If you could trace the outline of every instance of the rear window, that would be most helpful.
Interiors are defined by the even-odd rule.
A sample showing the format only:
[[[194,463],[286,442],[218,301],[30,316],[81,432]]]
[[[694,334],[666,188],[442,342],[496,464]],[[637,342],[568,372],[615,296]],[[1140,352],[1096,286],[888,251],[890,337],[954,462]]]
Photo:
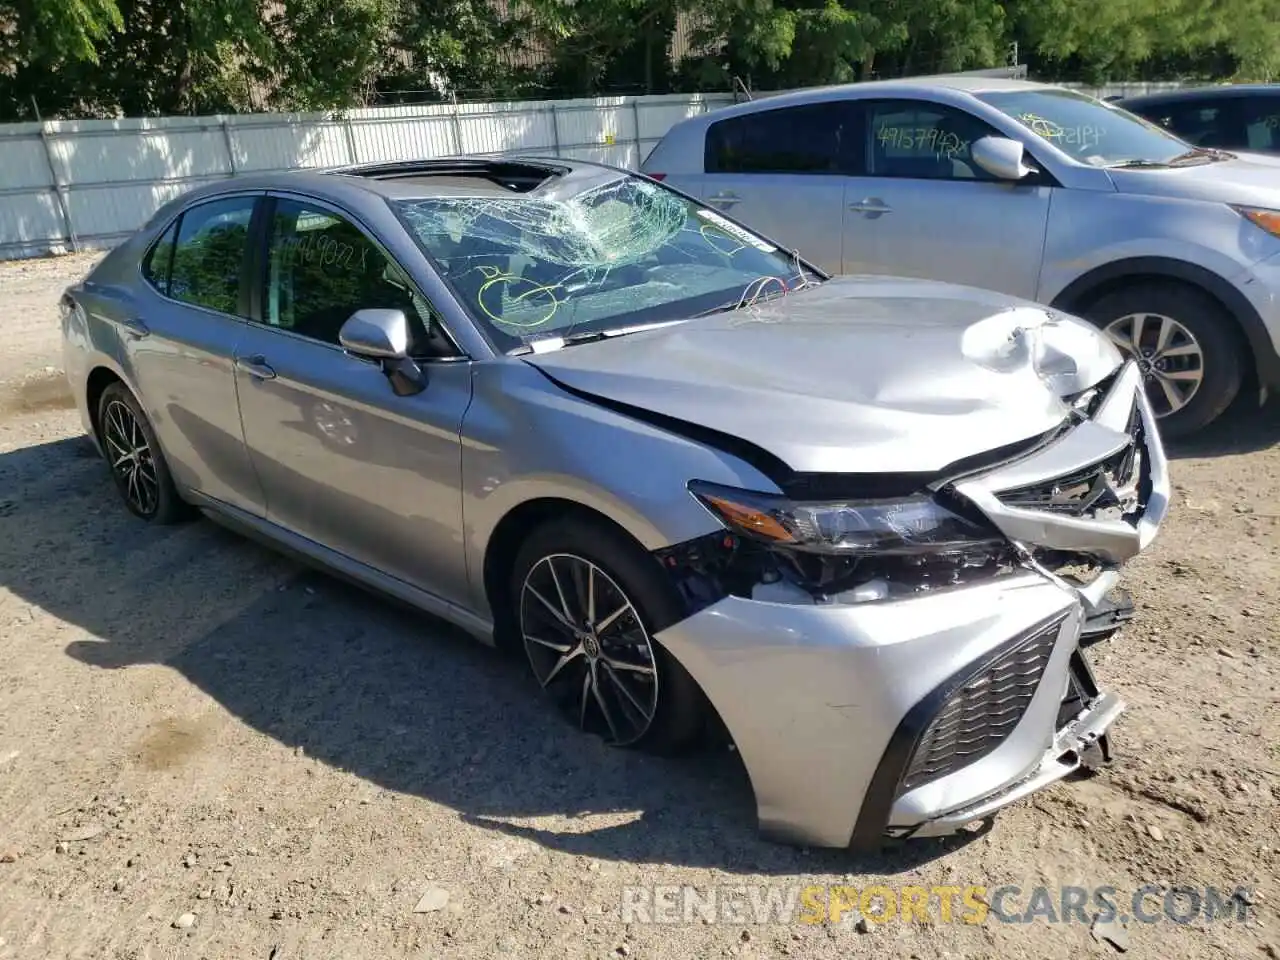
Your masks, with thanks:
[[[853,119],[858,114],[847,102],[831,102],[761,111],[724,119],[710,125],[706,137],[704,168],[707,173],[742,173],[837,174],[851,172],[850,158],[855,156],[860,138]]]

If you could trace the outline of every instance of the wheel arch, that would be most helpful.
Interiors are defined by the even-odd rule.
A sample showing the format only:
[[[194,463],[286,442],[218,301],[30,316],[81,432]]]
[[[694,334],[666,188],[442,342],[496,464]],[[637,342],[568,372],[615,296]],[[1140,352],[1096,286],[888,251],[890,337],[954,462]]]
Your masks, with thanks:
[[[545,523],[575,517],[606,525],[647,552],[647,548],[633,532],[606,513],[580,501],[558,496],[538,496],[515,505],[500,518],[488,538],[483,555],[481,575],[484,594],[493,618],[495,642],[501,647],[512,643],[511,610],[506,595],[517,556],[523,543],[534,531]]]
[[[1115,261],[1097,267],[1074,280],[1049,301],[1051,306],[1072,313],[1080,313],[1099,298],[1121,287],[1149,280],[1177,281],[1197,289],[1217,303],[1234,320],[1234,332],[1249,355],[1244,357],[1246,371],[1260,385],[1280,385],[1280,360],[1263,320],[1251,303],[1233,284],[1214,271],[1185,261],[1164,257],[1135,257]]]
[[[99,418],[99,406],[102,395],[111,384],[119,383],[130,389],[121,375],[109,367],[100,364],[93,367],[86,378],[85,401],[89,420],[94,432],[94,438],[100,447],[102,442]]]

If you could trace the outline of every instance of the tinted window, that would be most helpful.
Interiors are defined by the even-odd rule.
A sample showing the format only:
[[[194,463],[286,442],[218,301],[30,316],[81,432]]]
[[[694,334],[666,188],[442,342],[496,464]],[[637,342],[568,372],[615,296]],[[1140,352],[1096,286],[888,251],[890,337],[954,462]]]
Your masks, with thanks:
[[[1280,152],[1280,98],[1264,97],[1252,97],[1242,100],[1243,114],[1244,142],[1237,144],[1243,149]]]
[[[1231,102],[1175,103],[1143,110],[1144,116],[1173,131],[1189,143],[1198,146],[1211,147],[1243,146],[1240,142],[1241,135],[1235,128],[1234,113]]]
[[[708,128],[704,161],[706,173],[783,173],[832,174],[847,171],[851,145],[857,142],[856,129],[851,119],[856,117],[856,111],[846,103],[825,103],[763,111],[726,119],[713,124]]]
[[[371,308],[399,309],[407,313],[416,337],[411,351],[419,355],[431,352],[425,339],[431,308],[414,290],[404,273],[360,229],[344,218],[326,209],[281,199],[276,204],[270,228],[267,287],[264,314],[265,323],[331,344],[338,344],[341,325],[357,310]]]
[[[919,101],[895,101],[870,104],[868,173],[875,176],[923,179],[994,179],[971,160],[972,141],[996,132],[981,120],[961,110]]]
[[[143,276],[162,293],[167,295],[169,291],[169,280],[178,222],[174,221],[165,232],[152,246],[143,259],[142,268]]]
[[[238,314],[240,281],[248,245],[249,228],[254,202],[254,198],[246,197],[209,202],[186,210],[179,223],[177,241],[173,254],[168,295],[176,299],[229,314]]]

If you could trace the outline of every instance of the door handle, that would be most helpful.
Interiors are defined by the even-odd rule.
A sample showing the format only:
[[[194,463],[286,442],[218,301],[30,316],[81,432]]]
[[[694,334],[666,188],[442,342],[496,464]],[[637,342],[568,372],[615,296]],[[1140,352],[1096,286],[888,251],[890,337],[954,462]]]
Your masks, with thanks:
[[[727,191],[723,191],[708,198],[708,202],[714,205],[727,208],[739,203],[741,199],[737,194]]]
[[[268,380],[276,378],[276,372],[266,361],[262,355],[256,355],[249,357],[237,357],[235,361],[236,367],[258,380]]]
[[[871,219],[877,218],[881,215],[892,212],[892,208],[881,199],[877,197],[869,197],[848,205],[849,211],[864,213]]]
[[[122,322],[122,326],[132,339],[142,339],[150,335],[149,327],[139,318],[131,318]]]

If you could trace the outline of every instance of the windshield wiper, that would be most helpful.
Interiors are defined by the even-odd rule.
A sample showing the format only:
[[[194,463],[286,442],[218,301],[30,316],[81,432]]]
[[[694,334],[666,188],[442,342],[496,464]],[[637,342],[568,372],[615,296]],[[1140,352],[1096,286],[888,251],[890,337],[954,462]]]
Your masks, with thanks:
[[[1230,159],[1234,159],[1234,155],[1221,150],[1199,147],[1193,148],[1167,161],[1169,166],[1179,166],[1190,165],[1192,161],[1215,162]]]
[[[1138,158],[1135,158],[1106,165],[1106,169],[1158,169],[1167,168],[1171,164],[1164,162]]]
[[[508,351],[508,355],[515,356],[528,354],[549,352],[569,346],[615,338],[635,333],[674,325],[685,322],[683,318],[674,320],[654,322],[610,329],[584,331],[536,338]]]

